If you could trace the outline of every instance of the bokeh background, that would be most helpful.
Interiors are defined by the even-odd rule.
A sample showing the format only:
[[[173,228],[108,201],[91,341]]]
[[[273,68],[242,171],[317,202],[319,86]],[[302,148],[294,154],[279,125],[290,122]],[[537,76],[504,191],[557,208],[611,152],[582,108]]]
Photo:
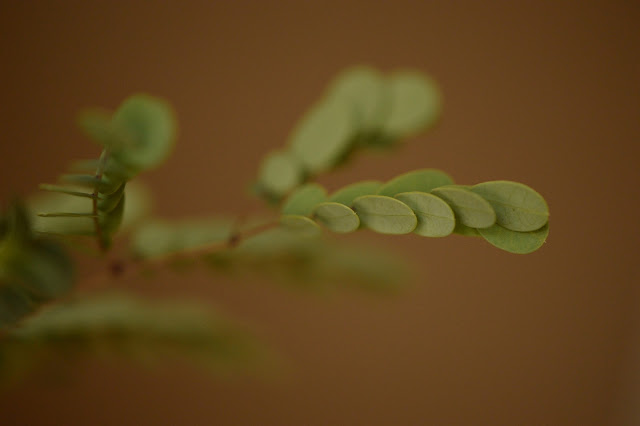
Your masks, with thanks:
[[[0,397],[0,423],[4,425],[401,425],[640,425],[640,304],[638,264],[638,180],[640,88],[640,3],[629,1],[257,1],[0,1],[0,198],[33,193],[38,183],[54,181],[72,159],[96,157],[99,148],[86,141],[74,125],[75,112],[87,106],[115,107],[128,95],[141,90],[169,98],[178,113],[181,130],[177,149],[166,165],[143,178],[156,192],[156,211],[165,217],[254,211],[261,205],[245,193],[264,153],[285,143],[289,130],[337,72],[350,65],[366,63],[384,70],[411,67],[429,73],[440,83],[445,99],[443,120],[434,131],[411,139],[394,155],[362,155],[348,167],[320,179],[330,189],[364,178],[385,180],[412,168],[443,168],[463,184],[498,179],[522,180],[542,193],[551,205],[551,234],[546,246],[532,255],[519,256],[500,251],[479,240],[455,236],[440,240],[360,234],[352,238],[389,249],[414,263],[413,284],[394,297],[347,290],[322,293],[286,290],[266,281],[244,282],[197,272],[186,276],[162,275],[149,282],[124,284],[143,293],[201,298],[241,322],[279,351],[287,367],[273,377],[239,376],[215,377],[181,365],[153,372],[117,363],[87,362],[51,381],[32,378]]]

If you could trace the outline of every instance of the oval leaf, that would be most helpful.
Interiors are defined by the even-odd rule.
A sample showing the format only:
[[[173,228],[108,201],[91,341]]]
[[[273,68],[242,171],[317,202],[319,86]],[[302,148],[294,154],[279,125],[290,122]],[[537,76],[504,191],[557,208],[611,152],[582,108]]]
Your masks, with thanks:
[[[359,197],[366,195],[375,195],[382,184],[380,181],[364,181],[356,183],[344,187],[334,193],[330,196],[329,201],[343,204],[347,206],[351,206],[354,200]]]
[[[342,102],[329,100],[316,105],[302,120],[291,135],[290,144],[292,151],[307,170],[314,174],[331,169],[340,162],[349,149],[356,132],[353,110]]]
[[[544,244],[549,232],[549,223],[537,230],[528,232],[519,232],[510,230],[496,224],[491,227],[478,230],[482,237],[494,246],[509,252],[517,254],[527,254],[537,250]]]
[[[341,203],[329,202],[325,202],[317,205],[314,210],[312,217],[325,226],[330,230],[337,233],[345,233],[352,232],[358,229],[360,222],[359,218],[352,209]]]
[[[394,197],[410,207],[418,218],[418,224],[416,228],[413,232],[419,235],[427,237],[443,237],[452,233],[455,227],[455,218],[454,213],[450,206],[443,200],[431,194],[420,192],[408,192],[398,194]]]
[[[285,215],[280,218],[280,223],[284,229],[301,236],[312,237],[320,234],[321,230],[317,223],[308,217],[299,215]]]
[[[448,175],[440,170],[432,169],[422,169],[403,174],[394,178],[382,186],[378,191],[378,195],[383,195],[391,197],[404,192],[430,192],[434,189],[441,186],[453,184],[453,179]]]
[[[492,181],[475,185],[470,190],[480,195],[490,203],[496,212],[496,223],[501,226],[510,230],[523,232],[536,230],[541,228],[548,222],[549,214],[548,207],[543,197],[533,189],[523,184],[509,181]]]
[[[259,184],[266,192],[279,198],[291,191],[303,181],[303,173],[302,166],[294,156],[287,152],[283,151],[275,151],[266,156],[263,161],[259,172],[258,179]]]
[[[364,66],[358,66],[349,69],[338,76],[332,85],[329,90],[329,97],[337,99],[352,107],[355,111],[358,128],[359,132],[374,132],[380,128],[389,109],[390,105],[389,94],[383,76],[376,70],[372,68]]]
[[[432,190],[432,193],[445,200],[452,208],[456,216],[456,220],[469,227],[476,228],[486,228],[492,226],[496,220],[496,215],[490,204],[482,197],[464,188],[456,186],[446,186]]]
[[[412,232],[417,227],[417,219],[415,214],[407,205],[396,199],[384,196],[376,195],[368,195],[357,198],[353,203],[353,209],[359,217],[361,222],[368,228],[380,233],[389,234],[404,234]]]
[[[410,136],[433,124],[439,116],[441,107],[441,98],[438,88],[432,80],[421,73],[412,71],[395,72],[389,79],[388,83],[391,99],[391,109],[384,125],[385,132],[396,138]]]
[[[282,214],[287,215],[296,215],[307,216],[311,214],[316,205],[325,201],[327,197],[327,192],[321,185],[314,183],[310,183],[302,186],[292,193],[285,202],[282,209]]]
[[[176,135],[176,122],[172,109],[168,103],[158,98],[143,94],[139,94],[126,99],[114,114],[113,119],[113,125],[120,131],[126,132],[127,138],[120,147],[115,148],[112,154],[116,159],[127,166],[142,170],[157,166],[169,155],[173,147]]]

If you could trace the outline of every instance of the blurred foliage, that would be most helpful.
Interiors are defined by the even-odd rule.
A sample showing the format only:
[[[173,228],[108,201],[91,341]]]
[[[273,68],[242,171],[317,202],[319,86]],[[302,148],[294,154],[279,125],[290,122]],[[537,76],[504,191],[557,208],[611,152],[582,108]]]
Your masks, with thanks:
[[[360,148],[391,148],[404,139],[434,125],[439,117],[441,108],[441,97],[437,85],[427,76],[414,70],[398,70],[386,75],[368,66],[357,66],[346,70],[330,83],[323,98],[302,117],[291,133],[286,149],[273,152],[266,156],[259,171],[255,191],[267,200],[277,202],[306,180],[341,165]]]
[[[37,310],[42,304],[68,293],[72,287],[74,275],[73,266],[70,260],[59,245],[51,241],[38,237],[33,233],[27,211],[21,203],[16,201],[0,217],[0,332],[14,326],[26,316]]]
[[[56,305],[31,318],[20,327],[7,335],[0,346],[0,379],[8,379],[25,373],[40,364],[50,361],[76,362],[80,356],[96,356],[107,357],[122,356],[149,365],[172,359],[182,359],[215,372],[252,363],[262,350],[260,345],[246,333],[211,312],[210,307],[197,303],[175,302],[147,302],[125,294],[108,294]]]
[[[543,197],[527,185],[499,179],[474,185],[456,185],[449,175],[437,169],[421,169],[402,174],[386,182],[368,180],[347,185],[331,193],[312,179],[341,165],[362,149],[388,149],[436,123],[442,106],[438,87],[428,76],[413,70],[400,70],[385,74],[364,65],[345,70],[330,83],[323,97],[304,114],[291,133],[285,146],[264,156],[254,188],[267,202],[280,206],[275,216],[265,220],[207,217],[169,221],[150,217],[150,197],[143,186],[130,181],[140,173],[160,165],[171,153],[178,129],[172,107],[164,100],[144,94],[130,96],[113,112],[96,108],[81,112],[78,123],[87,136],[103,148],[99,157],[74,163],[59,185],[41,185],[48,195],[31,198],[28,209],[16,201],[0,215],[0,380],[16,376],[47,360],[73,360],[80,355],[117,355],[148,362],[177,357],[213,370],[253,360],[260,352],[257,343],[200,304],[176,302],[145,302],[125,294],[96,296],[64,302],[74,284],[73,263],[58,242],[69,242],[75,236],[91,236],[103,257],[111,247],[117,231],[129,230],[130,240],[118,261],[110,260],[104,272],[114,278],[125,272],[122,265],[132,265],[134,271],[148,271],[159,265],[192,266],[199,262],[218,274],[243,277],[248,274],[275,279],[299,288],[353,287],[381,291],[397,290],[405,280],[406,266],[404,260],[372,248],[323,238],[322,228],[345,235],[365,228],[383,234],[415,234],[426,237],[442,237],[452,234],[481,237],[502,250],[523,255],[541,248],[549,233],[549,209]]]

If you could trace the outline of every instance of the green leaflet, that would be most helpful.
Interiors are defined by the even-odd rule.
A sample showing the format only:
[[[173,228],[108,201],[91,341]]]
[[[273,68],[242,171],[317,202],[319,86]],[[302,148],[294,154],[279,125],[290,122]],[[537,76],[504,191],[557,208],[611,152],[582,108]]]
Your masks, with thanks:
[[[308,217],[299,215],[285,215],[280,217],[280,223],[283,229],[304,237],[313,237],[320,234],[321,230],[317,223]]]
[[[295,190],[286,200],[282,208],[282,214],[287,215],[296,215],[307,216],[311,214],[316,205],[325,201],[327,197],[327,192],[321,185],[314,183],[308,183]]]
[[[384,196],[376,195],[369,195],[357,198],[353,203],[353,209],[359,217],[362,224],[368,228],[380,233],[389,234],[404,234],[412,232],[417,227],[417,219],[415,214],[407,205],[396,199]]]
[[[480,195],[491,204],[496,213],[496,223],[501,226],[509,230],[522,232],[529,231],[533,231],[541,228],[548,222],[549,214],[548,207],[543,197],[531,188],[521,183],[506,181],[491,181],[474,185],[470,190]]]
[[[482,237],[494,246],[506,251],[517,254],[527,254],[537,250],[544,244],[549,232],[549,225],[548,223],[538,230],[527,232],[519,232],[510,230],[496,224],[488,228],[478,230]]]
[[[456,216],[456,220],[469,227],[476,228],[486,228],[493,225],[497,219],[494,211],[490,204],[480,196],[462,187],[452,185],[438,188],[433,190],[432,193],[446,201],[452,208]]]
[[[443,237],[452,233],[455,227],[455,218],[454,213],[450,206],[444,201],[434,195],[422,192],[406,192],[395,195],[395,198],[401,201],[411,208],[415,214],[418,220],[418,224],[416,228],[413,232],[419,235],[427,237]]]
[[[384,123],[384,131],[396,138],[411,136],[434,123],[440,115],[441,103],[441,96],[435,82],[421,73],[414,71],[397,71],[389,77],[388,84],[391,100],[391,110]]]
[[[348,233],[357,230],[360,224],[360,220],[359,218],[352,209],[343,204],[334,202],[325,202],[317,205],[313,212],[313,218],[325,226],[330,230],[337,233]]]
[[[227,242],[233,231],[234,222],[230,219],[216,218],[204,218],[200,219],[189,219],[171,222],[163,221],[153,221],[140,226],[132,235],[132,248],[136,256],[143,258],[154,258],[192,249],[211,244]]]
[[[382,183],[378,181],[362,181],[343,187],[331,195],[328,200],[329,201],[343,204],[347,206],[351,206],[354,200],[359,197],[366,195],[375,195]]]
[[[364,66],[358,66],[348,69],[339,75],[330,86],[328,96],[336,99],[350,106],[355,112],[355,118],[359,132],[371,133],[379,130],[388,112],[390,105],[390,99],[385,80],[381,73],[372,68]]]
[[[283,151],[274,151],[267,156],[263,161],[258,176],[258,184],[266,193],[279,198],[288,193],[300,184],[304,178],[304,174],[301,163],[290,153]]]
[[[127,140],[120,145],[114,146],[111,153],[116,160],[126,166],[139,171],[155,167],[164,161],[172,150],[176,136],[176,122],[173,111],[169,104],[163,100],[144,94],[139,94],[130,97],[124,101],[114,114],[112,120],[113,126],[127,133]]]
[[[339,163],[348,151],[357,131],[354,120],[354,112],[349,106],[338,100],[328,99],[313,107],[296,127],[291,136],[289,143],[293,153],[303,165],[306,171],[315,174],[329,170]]]
[[[98,143],[105,148],[112,149],[122,149],[122,147],[127,141],[128,136],[125,131],[114,126],[112,119],[112,113],[104,109],[93,108],[82,111],[78,116],[77,121],[79,126],[89,138]]]
[[[447,185],[453,184],[453,179],[448,175],[440,170],[432,169],[421,169],[403,174],[394,178],[379,188],[377,194],[392,197],[399,193],[406,192],[430,192],[435,188]]]

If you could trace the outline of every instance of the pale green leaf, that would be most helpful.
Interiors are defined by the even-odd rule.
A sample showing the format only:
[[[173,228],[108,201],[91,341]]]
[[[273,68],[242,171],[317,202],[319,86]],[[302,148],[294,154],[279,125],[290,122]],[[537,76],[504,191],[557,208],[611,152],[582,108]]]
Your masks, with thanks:
[[[404,203],[412,209],[418,220],[418,224],[416,228],[413,232],[419,235],[427,237],[443,237],[452,233],[455,227],[455,218],[454,213],[450,206],[443,200],[434,195],[422,192],[406,192],[395,195],[396,198]]]
[[[359,131],[368,133],[379,130],[390,108],[390,98],[385,80],[381,73],[372,68],[364,66],[357,66],[348,69],[341,73],[333,82],[329,89],[328,96],[339,100],[352,107],[355,112],[355,117]]]
[[[513,231],[496,224],[491,227],[478,230],[482,237],[494,246],[506,251],[517,254],[526,254],[535,251],[541,247],[545,242],[549,232],[549,225],[548,223],[541,228],[535,231],[523,232]]]
[[[327,197],[327,192],[322,186],[316,183],[308,183],[295,190],[287,199],[284,203],[282,209],[282,214],[287,215],[297,215],[306,216],[310,215],[313,209],[316,205],[325,201]]]
[[[330,230],[337,233],[345,233],[352,232],[358,229],[360,222],[359,218],[352,209],[341,203],[329,202],[325,202],[317,205],[313,212],[313,218],[317,221],[325,226]]]
[[[302,166],[298,160],[293,155],[288,152],[282,151],[274,151],[265,157],[260,168],[258,178],[258,182],[261,188],[268,194],[274,195],[278,198],[288,193],[300,184],[303,180],[304,176]]]
[[[308,217],[299,215],[285,215],[280,217],[280,223],[283,229],[301,236],[308,237],[313,237],[319,235],[321,232],[319,225],[314,221]]]
[[[129,136],[125,130],[115,125],[112,119],[113,114],[109,111],[102,109],[93,108],[81,112],[78,117],[78,124],[88,137],[107,149],[114,150],[122,149],[123,145],[130,143]]]
[[[98,210],[106,213],[111,211],[116,208],[120,201],[123,197],[125,192],[126,183],[123,183],[113,194],[102,197],[98,202],[97,205]]]
[[[233,231],[234,222],[230,219],[218,218],[193,218],[179,220],[171,222],[157,220],[145,223],[134,232],[132,238],[132,249],[137,256],[145,258],[152,258],[186,251],[213,244],[227,242]]]
[[[343,204],[347,206],[351,206],[354,200],[359,197],[366,195],[375,195],[382,184],[380,181],[362,181],[344,187],[335,192],[329,197],[328,201],[339,203]]]
[[[409,172],[396,177],[391,180],[378,189],[377,194],[392,197],[399,193],[408,192],[430,192],[435,188],[447,185],[453,184],[452,178],[442,171],[435,169],[422,169]]]
[[[7,335],[0,346],[0,377],[13,373],[17,367],[28,368],[39,362],[70,358],[75,363],[78,357],[87,355],[105,357],[121,356],[136,362],[155,363],[179,358],[187,360],[210,371],[217,371],[221,368],[244,365],[255,360],[262,352],[256,342],[245,333],[213,313],[204,305],[192,302],[148,302],[124,295],[105,295],[54,306],[27,320],[24,324]]]
[[[368,228],[380,233],[389,234],[404,234],[412,232],[417,227],[417,220],[416,216],[408,206],[400,201],[390,197],[375,195],[370,195],[366,196],[362,196],[354,200],[352,208],[360,218],[362,224]]]
[[[306,170],[313,174],[317,174],[328,170],[336,166],[348,152],[357,131],[353,110],[347,105],[337,100],[328,99],[316,105],[306,114],[293,131],[289,143],[292,151],[302,164]]]
[[[384,125],[385,132],[397,138],[410,136],[434,124],[440,114],[441,106],[441,96],[435,82],[421,73],[414,71],[400,71],[391,75],[388,80],[388,85],[391,97],[391,109]]]
[[[176,122],[172,108],[166,101],[144,94],[137,94],[126,99],[114,113],[112,122],[114,126],[127,134],[127,142],[111,152],[112,156],[124,165],[140,170],[148,169],[157,166],[166,159],[172,150],[175,141],[177,130]]]
[[[523,232],[528,231],[533,231],[539,229],[547,223],[549,216],[549,212],[548,207],[543,197],[531,188],[523,184],[509,181],[492,181],[478,184],[472,187],[471,190],[486,199],[493,207],[496,213],[496,223],[501,226],[510,230]]]
[[[433,190],[432,193],[446,201],[452,208],[456,216],[456,220],[469,227],[476,228],[486,228],[493,225],[496,220],[495,212],[489,203],[480,196],[462,187],[456,186],[444,186]]]
[[[112,179],[104,175],[100,178],[92,175],[72,174],[68,174],[60,177],[61,181],[66,183],[83,187],[93,188],[97,188],[100,193],[107,195],[112,194],[118,190],[123,182],[122,180]]]

